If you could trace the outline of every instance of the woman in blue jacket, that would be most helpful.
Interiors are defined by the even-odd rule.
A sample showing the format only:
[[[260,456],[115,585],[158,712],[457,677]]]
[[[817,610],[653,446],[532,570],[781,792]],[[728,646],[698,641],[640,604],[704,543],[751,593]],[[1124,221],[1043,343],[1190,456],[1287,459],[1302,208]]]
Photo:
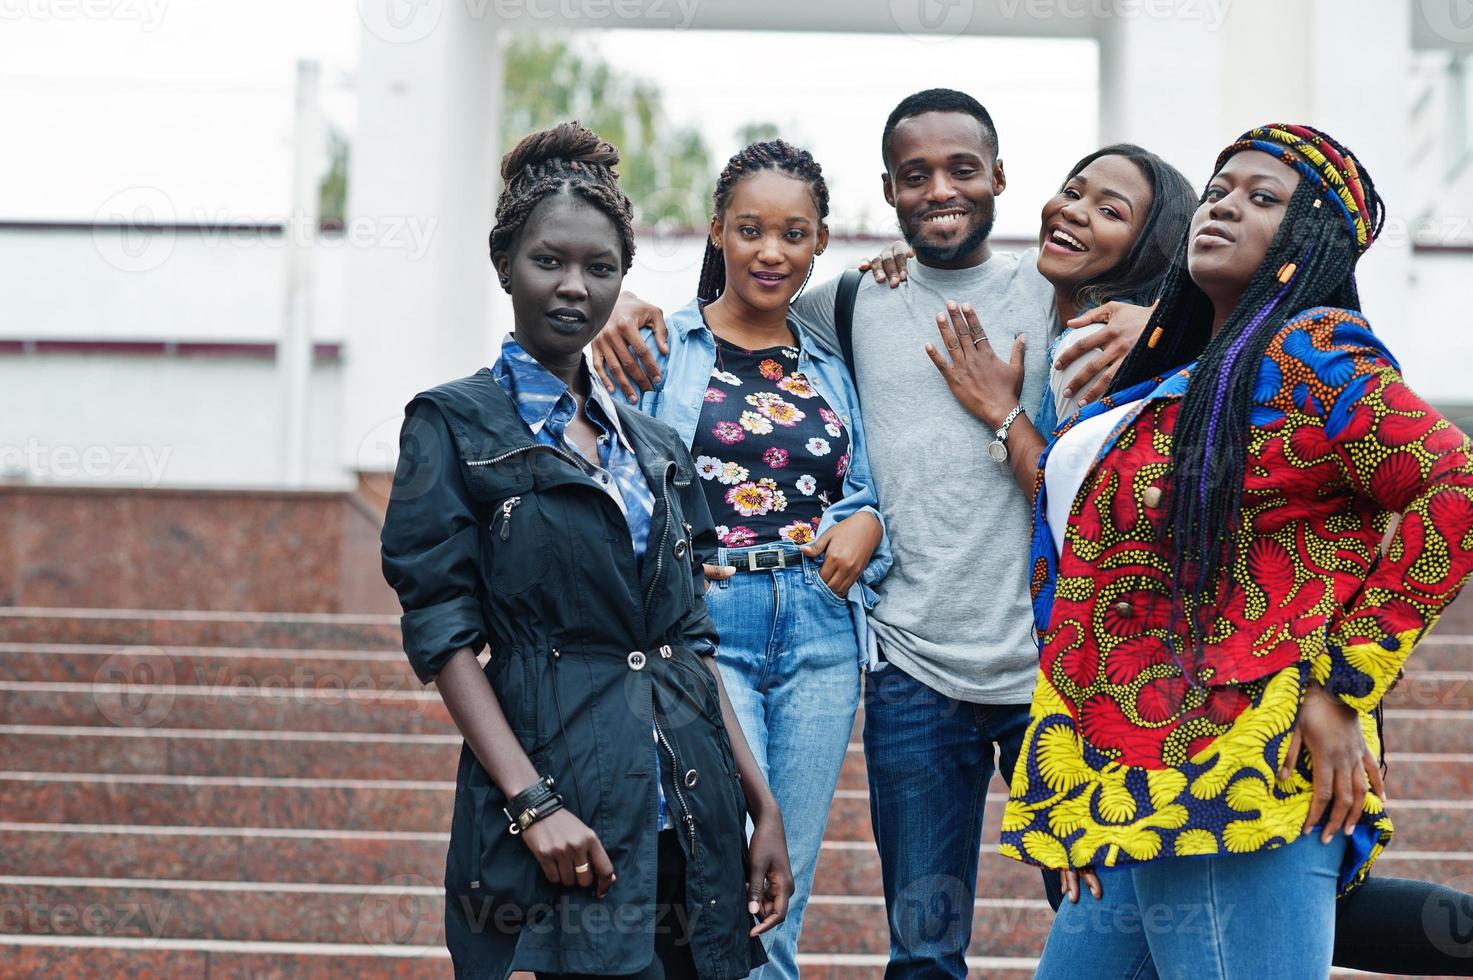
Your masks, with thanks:
[[[735,711],[783,814],[796,888],[785,923],[772,932],[768,948],[770,976],[797,977],[796,947],[826,822],[853,725],[866,643],[864,610],[891,561],[869,474],[858,401],[841,356],[818,345],[788,310],[827,242],[828,191],[812,155],[780,141],[756,142],[731,158],[717,181],[709,238],[696,299],[669,318],[670,353],[659,357],[660,381],[640,402],[640,408],[671,425],[690,448],[721,547],[708,573],[714,580],[705,600],[723,640],[716,657]]]

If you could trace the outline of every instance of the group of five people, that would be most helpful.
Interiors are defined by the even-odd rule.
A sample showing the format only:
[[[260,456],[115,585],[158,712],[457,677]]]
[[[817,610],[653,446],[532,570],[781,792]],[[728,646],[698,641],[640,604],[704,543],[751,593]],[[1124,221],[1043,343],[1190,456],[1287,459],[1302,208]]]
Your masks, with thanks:
[[[1454,973],[1458,953],[1413,934],[1429,901],[1464,897],[1436,886],[1367,876],[1392,833],[1381,784],[1379,706],[1409,651],[1473,571],[1473,455],[1467,438],[1413,393],[1359,312],[1353,268],[1385,218],[1370,176],[1346,147],[1309,126],[1265,125],[1228,145],[1200,199],[1173,167],[1136,145],[1111,145],[1080,160],[1042,210],[1038,249],[1015,255],[990,250],[995,198],[1007,182],[989,113],[964,92],[928,89],[900,102],[883,132],[884,192],[906,239],[852,275],[804,289],[827,240],[828,188],[812,156],[777,139],[745,147],[720,172],[696,298],[668,316],[620,289],[634,252],[630,204],[616,183],[617,150],[574,122],[530,135],[506,156],[490,253],[516,322],[494,365],[411,400],[383,540],[384,573],[402,600],[405,649],[421,681],[435,682],[464,738],[446,874],[446,936],[459,976],[742,976],[796,976],[799,932],[858,704],[895,976],[964,976],[987,796],[996,758],[1010,787],[999,853],[1039,866],[1057,916],[1038,970],[1041,976],[1320,976],[1337,964]],[[1141,909],[1197,910],[1151,929],[1116,927]]]

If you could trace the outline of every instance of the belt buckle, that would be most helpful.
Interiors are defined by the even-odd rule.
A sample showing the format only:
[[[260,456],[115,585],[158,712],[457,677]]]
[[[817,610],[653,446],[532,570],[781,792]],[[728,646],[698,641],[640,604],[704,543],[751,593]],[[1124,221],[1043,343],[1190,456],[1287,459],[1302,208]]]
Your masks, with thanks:
[[[786,567],[787,552],[779,549],[769,549],[748,553],[748,571],[755,571],[779,569]]]

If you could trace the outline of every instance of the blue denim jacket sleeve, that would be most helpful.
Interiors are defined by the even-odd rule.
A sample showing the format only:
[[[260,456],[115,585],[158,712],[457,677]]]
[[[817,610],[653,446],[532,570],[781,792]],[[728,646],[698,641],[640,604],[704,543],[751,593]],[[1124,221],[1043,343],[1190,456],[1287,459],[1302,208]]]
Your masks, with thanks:
[[[882,525],[882,537],[860,578],[865,608],[872,608],[877,600],[873,588],[888,572],[893,561],[886,522],[881,513],[868,458],[867,446],[859,401],[847,368],[841,357],[820,347],[812,347],[812,361],[825,397],[839,401],[834,407],[845,421],[850,437],[850,462],[843,486],[844,496],[825,511],[818,531],[822,534],[841,521],[860,512],[870,513]]]
[[[662,352],[655,342],[652,328],[642,327],[641,336],[657,365],[661,378],[652,391],[640,391],[640,396],[636,407],[646,414],[656,418],[661,418],[659,403],[665,387],[670,380],[669,375],[670,355]],[[672,330],[669,340],[672,351],[678,340]],[[615,397],[622,398],[622,394],[615,393]]]

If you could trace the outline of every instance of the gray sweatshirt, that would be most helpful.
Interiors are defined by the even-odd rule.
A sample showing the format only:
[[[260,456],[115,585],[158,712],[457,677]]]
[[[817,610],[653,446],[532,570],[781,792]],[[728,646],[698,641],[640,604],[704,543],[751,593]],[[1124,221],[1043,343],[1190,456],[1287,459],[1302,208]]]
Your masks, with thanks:
[[[981,267],[941,271],[910,262],[908,282],[893,290],[866,277],[856,298],[853,337],[860,405],[874,480],[894,551],[894,566],[878,588],[879,599],[868,620],[886,658],[915,678],[952,698],[980,704],[1022,704],[1030,701],[1038,662],[1029,597],[1030,509],[1007,464],[995,462],[985,453],[994,433],[962,408],[923,349],[928,341],[945,355],[934,319],[948,300],[973,304],[997,353],[1007,356],[1018,333],[1027,337],[1025,380],[1021,401],[1031,416],[1049,379],[1046,355],[1054,323],[1053,288],[1036,270],[1036,248],[1019,254],[995,253]],[[793,312],[837,351],[833,312],[837,279],[799,296]]]

